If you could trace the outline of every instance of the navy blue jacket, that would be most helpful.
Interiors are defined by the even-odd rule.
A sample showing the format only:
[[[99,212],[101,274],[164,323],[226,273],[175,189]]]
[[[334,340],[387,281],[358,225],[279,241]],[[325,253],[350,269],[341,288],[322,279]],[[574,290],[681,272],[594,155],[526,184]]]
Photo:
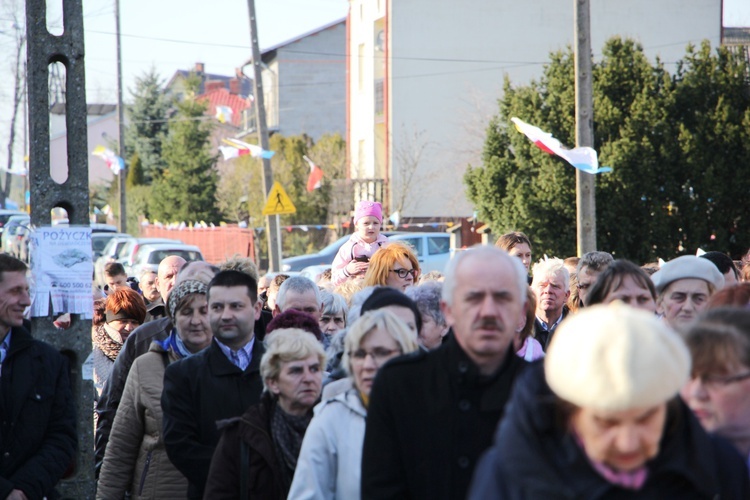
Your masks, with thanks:
[[[504,419],[499,426],[494,445],[484,456],[476,469],[469,499],[510,499],[515,500],[538,499],[552,500],[561,499],[608,499],[679,499],[683,500],[702,499],[742,500],[750,498],[748,470],[740,455],[728,442],[706,433],[684,403],[677,397],[668,404],[668,416],[658,455],[648,463],[649,475],[641,490],[635,491],[623,489],[608,482],[593,469],[584,453],[567,430],[563,428],[563,420],[555,409],[555,397],[544,379],[543,362],[537,362],[526,370],[516,385]]]
[[[77,448],[75,408],[69,381],[67,360],[52,347],[43,342],[33,339],[30,333],[23,327],[12,328],[10,347],[0,373],[0,498],[6,498],[13,489],[20,489],[31,500],[44,498],[59,498],[53,489],[73,461]]]

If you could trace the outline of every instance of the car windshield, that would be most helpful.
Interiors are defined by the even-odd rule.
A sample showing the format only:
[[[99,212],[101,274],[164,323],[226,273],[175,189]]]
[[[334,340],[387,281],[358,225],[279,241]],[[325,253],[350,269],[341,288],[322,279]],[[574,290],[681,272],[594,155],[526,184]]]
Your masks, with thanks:
[[[148,259],[148,264],[158,264],[165,258],[169,256],[177,256],[181,257],[187,261],[203,260],[202,256],[199,252],[180,249],[167,249],[165,250],[158,250],[150,253]]]

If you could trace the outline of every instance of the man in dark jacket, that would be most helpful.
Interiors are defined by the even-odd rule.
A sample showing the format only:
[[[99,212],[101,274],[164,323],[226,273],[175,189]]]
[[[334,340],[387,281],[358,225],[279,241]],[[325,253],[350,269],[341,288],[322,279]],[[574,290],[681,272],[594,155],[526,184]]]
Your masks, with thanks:
[[[24,309],[30,305],[29,289],[26,275],[27,267],[22,261],[0,253],[0,417],[0,498],[14,500],[44,498],[59,498],[53,489],[72,462],[77,449],[75,409],[68,377],[68,366],[64,357],[49,345],[34,339],[23,325]]]
[[[495,247],[479,246],[463,252],[451,261],[446,269],[442,295],[442,307],[447,324],[452,327],[451,337],[438,349],[428,352],[418,352],[392,360],[378,372],[371,394],[364,442],[362,472],[362,499],[411,498],[452,499],[465,497],[475,464],[483,451],[491,445],[492,435],[502,414],[514,380],[526,363],[513,352],[512,341],[523,317],[526,297],[526,272],[520,260]]]
[[[188,498],[197,499],[202,498],[214,450],[218,442],[220,435],[216,425],[217,421],[242,415],[248,407],[259,402],[263,387],[259,369],[264,349],[261,343],[254,340],[254,325],[260,314],[260,304],[257,300],[257,283],[250,275],[237,271],[229,270],[218,273],[209,285],[207,296],[210,322],[214,337],[210,346],[199,353],[169,365],[166,371],[162,398],[164,441],[168,456],[177,469],[189,480]]]

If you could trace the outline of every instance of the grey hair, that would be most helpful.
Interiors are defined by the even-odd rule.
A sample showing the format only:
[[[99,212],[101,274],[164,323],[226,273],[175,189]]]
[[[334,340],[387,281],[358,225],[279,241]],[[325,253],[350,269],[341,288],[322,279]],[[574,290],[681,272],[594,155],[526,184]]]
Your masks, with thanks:
[[[445,326],[446,322],[440,306],[443,285],[441,282],[431,281],[415,287],[410,287],[405,291],[406,295],[416,302],[418,308],[423,317],[428,316],[432,318],[436,324]]]
[[[561,276],[563,279],[563,290],[569,290],[570,280],[570,276],[569,272],[565,266],[563,260],[558,258],[547,258],[535,263],[532,269],[533,278],[532,287],[545,278],[552,276]]]
[[[527,291],[527,272],[520,259],[511,256],[505,251],[493,246],[487,245],[475,245],[466,250],[459,253],[449,262],[445,269],[445,277],[442,289],[442,299],[447,305],[452,305],[454,290],[456,285],[457,271],[463,261],[469,256],[479,258],[485,257],[485,262],[489,262],[493,259],[499,259],[509,262],[516,276],[516,284],[518,288],[520,301],[525,304]]]
[[[379,285],[375,286],[366,287],[354,294],[351,299],[346,322],[347,326],[350,326],[360,318],[362,304],[368,299],[375,289],[383,287]]]
[[[302,276],[291,276],[284,281],[280,287],[276,299],[275,304],[279,309],[283,311],[285,307],[286,295],[290,290],[297,294],[303,294],[309,291],[314,291],[316,302],[319,307],[322,301],[320,289],[313,281],[306,277]]]
[[[344,298],[344,297],[336,293],[325,291],[321,291],[321,295],[323,307],[323,315],[331,315],[342,314],[345,321],[348,313],[348,307]]]
[[[576,273],[580,274],[584,266],[594,271],[602,271],[608,267],[614,261],[614,257],[610,253],[602,251],[593,251],[585,254],[581,257],[577,265]]]

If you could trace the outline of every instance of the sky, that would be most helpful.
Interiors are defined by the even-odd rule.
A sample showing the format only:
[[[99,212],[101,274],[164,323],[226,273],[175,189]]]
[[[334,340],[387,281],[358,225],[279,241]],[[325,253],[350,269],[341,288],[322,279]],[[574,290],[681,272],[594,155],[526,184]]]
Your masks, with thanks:
[[[177,69],[191,70],[197,62],[204,62],[206,72],[230,75],[250,57],[249,18],[247,0],[120,0],[124,97],[126,102],[131,98],[128,89],[134,88],[135,78],[144,74],[153,67],[166,82]],[[116,47],[114,9],[115,0],[83,0],[84,16],[87,99],[89,103],[116,103]],[[272,46],[346,16],[348,9],[348,0],[255,0],[260,48]],[[0,72],[8,73],[13,46],[11,37],[12,23],[8,9],[15,2],[23,5],[23,0],[0,0]],[[8,125],[10,120],[10,101],[12,97],[12,78],[1,78],[0,83],[0,167],[5,167],[7,160]],[[750,26],[750,0],[724,0],[724,26]],[[47,0],[49,25],[60,27],[62,0]]]

